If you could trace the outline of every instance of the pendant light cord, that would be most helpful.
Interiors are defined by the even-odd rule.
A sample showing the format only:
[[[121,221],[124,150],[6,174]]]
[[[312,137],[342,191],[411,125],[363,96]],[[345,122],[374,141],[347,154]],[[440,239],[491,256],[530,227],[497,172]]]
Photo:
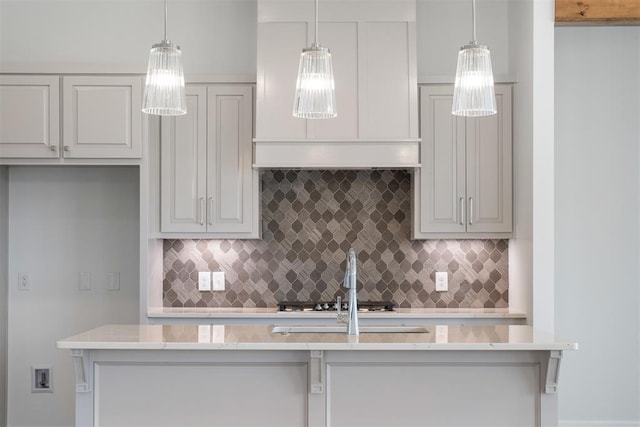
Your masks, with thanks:
[[[472,26],[473,36],[472,41],[475,45],[477,40],[476,31],[476,1],[472,0]]]
[[[315,45],[319,44],[318,43],[318,0],[315,0],[315,17],[314,15],[315,23]]]
[[[164,39],[166,42],[167,38],[167,0],[164,0]]]

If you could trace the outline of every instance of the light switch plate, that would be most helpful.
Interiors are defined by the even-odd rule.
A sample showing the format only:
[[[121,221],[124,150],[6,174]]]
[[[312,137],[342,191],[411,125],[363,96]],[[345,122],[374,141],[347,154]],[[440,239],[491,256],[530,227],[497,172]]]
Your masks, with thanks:
[[[436,279],[435,290],[440,292],[443,291],[447,291],[448,289],[448,273],[446,272],[436,272]]]
[[[87,291],[91,290],[91,273],[89,272],[80,272],[79,274],[79,278],[78,289],[82,291]]]
[[[211,273],[207,271],[208,272],[199,272],[198,275],[198,290],[203,291],[210,291],[211,289]]]
[[[213,290],[216,291],[224,291],[225,289],[225,274],[222,270],[217,272],[213,272]]]
[[[119,291],[120,289],[120,273],[118,272],[110,272],[109,274],[108,272],[107,285],[107,290],[112,291]]]

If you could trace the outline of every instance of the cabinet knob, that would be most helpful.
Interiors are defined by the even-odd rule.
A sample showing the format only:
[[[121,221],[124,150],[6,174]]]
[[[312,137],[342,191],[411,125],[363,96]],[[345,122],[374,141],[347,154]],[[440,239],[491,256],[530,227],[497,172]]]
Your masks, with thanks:
[[[54,152],[57,150],[57,146],[56,145],[52,145],[51,147],[50,145],[50,149],[53,153]]]
[[[63,148],[65,152],[69,152],[70,151],[70,147],[66,145],[63,147]]]

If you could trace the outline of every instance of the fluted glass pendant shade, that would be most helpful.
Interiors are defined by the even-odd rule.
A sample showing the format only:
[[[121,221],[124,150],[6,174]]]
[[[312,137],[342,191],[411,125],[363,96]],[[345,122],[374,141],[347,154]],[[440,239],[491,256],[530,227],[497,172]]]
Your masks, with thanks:
[[[311,47],[303,50],[300,59],[293,111],[294,117],[309,119],[324,119],[336,117],[335,92],[331,54],[329,50],[314,43]]]
[[[182,55],[179,46],[165,40],[158,44],[154,44],[150,52],[148,68],[146,79],[142,112],[149,114],[167,116],[173,116],[186,114],[186,102],[184,77],[182,63]]]
[[[490,52],[487,47],[475,44],[471,44],[461,48],[458,57],[452,108],[452,114],[463,116],[484,116],[496,114],[496,106],[493,75],[492,70]]]

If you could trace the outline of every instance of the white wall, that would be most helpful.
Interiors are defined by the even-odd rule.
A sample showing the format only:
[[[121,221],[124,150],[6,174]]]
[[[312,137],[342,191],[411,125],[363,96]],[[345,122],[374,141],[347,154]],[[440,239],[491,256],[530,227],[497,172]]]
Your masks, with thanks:
[[[640,331],[639,326],[640,186],[639,182],[640,102],[640,29],[636,27],[556,28],[556,180],[556,334],[579,341],[580,350],[566,354],[562,366],[559,399],[559,414],[564,426],[580,426],[591,420],[590,426],[640,426]]]
[[[56,340],[106,323],[136,323],[138,319],[139,265],[139,184],[138,167],[9,167],[9,327],[8,426],[68,426],[74,423],[74,376],[69,351],[56,350]],[[34,364],[53,365],[54,394],[32,394],[30,390],[30,366]],[[106,291],[106,280],[108,272],[120,272],[121,291]],[[31,274],[32,287],[30,291],[18,291],[17,280],[19,271]],[[78,272],[90,272],[92,290],[78,291]]]
[[[23,64],[83,64],[108,66],[113,69],[124,69],[145,74],[150,46],[163,38],[163,1],[157,0],[0,0],[0,62]],[[168,38],[180,45],[183,52],[185,74],[256,74],[256,29],[257,15],[256,0],[174,0],[168,2]]]
[[[7,358],[7,312],[8,306],[7,297],[8,241],[8,168],[4,167],[0,167],[0,426],[6,424],[6,390]]]

